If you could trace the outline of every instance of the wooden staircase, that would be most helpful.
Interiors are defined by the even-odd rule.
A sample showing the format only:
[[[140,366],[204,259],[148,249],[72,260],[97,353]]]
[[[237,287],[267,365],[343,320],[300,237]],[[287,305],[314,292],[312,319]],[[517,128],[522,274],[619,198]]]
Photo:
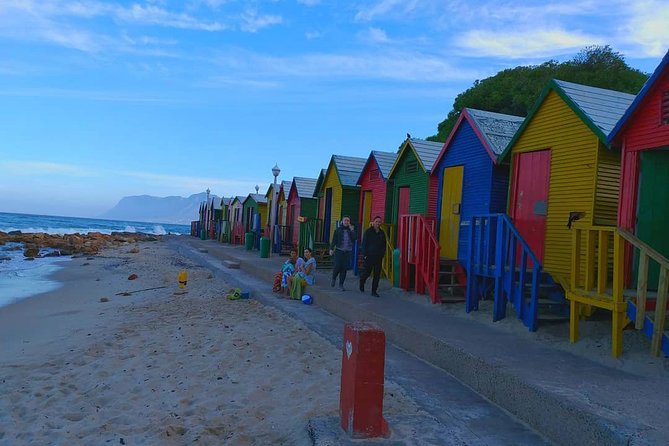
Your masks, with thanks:
[[[517,316],[530,331],[536,331],[540,320],[567,319],[567,304],[561,287],[545,271],[525,240],[519,233],[507,215],[503,214],[490,214],[472,217],[469,238],[469,250],[467,268],[466,312],[478,310],[480,301],[493,297],[493,322],[506,317],[507,303],[511,305]]]
[[[439,300],[443,303],[458,303],[465,302],[466,298],[466,276],[463,268],[457,260],[441,258],[439,262],[439,271],[438,292]]]
[[[612,355],[618,358],[622,353],[622,333],[628,319],[634,322],[634,328],[639,330],[651,339],[651,353],[656,356],[663,354],[669,357],[669,333],[665,324],[668,316],[667,290],[669,286],[669,260],[629,232],[612,226],[589,226],[576,224],[573,229],[572,252],[572,270],[571,285],[567,295],[570,302],[570,342],[576,342],[579,337],[579,321],[584,309],[589,306],[611,311],[612,317]],[[636,289],[625,290],[625,284],[632,282],[632,265],[635,257],[639,260],[636,279]],[[651,266],[659,269],[658,284],[648,284],[648,274]]]

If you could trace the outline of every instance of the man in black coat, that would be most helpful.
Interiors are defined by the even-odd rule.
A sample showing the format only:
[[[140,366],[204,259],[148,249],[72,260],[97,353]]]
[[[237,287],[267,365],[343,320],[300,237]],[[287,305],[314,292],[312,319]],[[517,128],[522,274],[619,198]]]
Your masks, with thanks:
[[[368,277],[373,274],[371,295],[375,297],[380,297],[377,292],[380,278],[382,261],[386,248],[386,235],[380,228],[382,220],[380,216],[376,216],[373,220],[372,226],[364,232],[361,247],[361,252],[364,257],[364,265],[362,274],[360,276],[360,291],[364,292],[365,283]]]
[[[339,286],[340,290],[345,291],[344,283],[349,265],[352,250],[357,237],[354,227],[350,223],[350,216],[344,216],[340,225],[335,231],[333,235],[330,247],[330,255],[334,255],[334,266],[330,285],[334,287],[338,275],[339,277]]]

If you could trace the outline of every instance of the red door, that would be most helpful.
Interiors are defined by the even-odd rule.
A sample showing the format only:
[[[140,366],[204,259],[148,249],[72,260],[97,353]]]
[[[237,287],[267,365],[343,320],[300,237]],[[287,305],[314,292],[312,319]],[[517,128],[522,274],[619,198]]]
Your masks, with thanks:
[[[537,151],[517,154],[514,160],[514,171],[511,208],[510,213],[514,224],[533,252],[539,260],[543,263],[546,226],[550,168],[550,150]]]
[[[400,187],[398,197],[398,222],[400,217],[403,215],[409,215],[410,187]]]

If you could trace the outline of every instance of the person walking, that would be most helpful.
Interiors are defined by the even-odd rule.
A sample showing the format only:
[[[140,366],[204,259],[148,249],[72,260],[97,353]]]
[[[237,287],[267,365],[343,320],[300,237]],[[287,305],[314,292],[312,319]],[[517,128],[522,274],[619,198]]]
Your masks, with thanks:
[[[352,249],[357,236],[353,227],[350,223],[350,216],[344,216],[340,225],[335,231],[333,235],[329,252],[332,256],[334,253],[334,266],[331,281],[331,286],[334,287],[338,275],[339,277],[339,287],[341,291],[345,291],[344,284],[350,260]]]
[[[365,292],[365,284],[370,275],[373,275],[372,284],[371,295],[375,297],[380,297],[378,293],[378,287],[380,278],[382,261],[386,248],[386,236],[384,232],[380,227],[382,220],[379,215],[373,218],[372,226],[364,232],[361,247],[361,251],[364,260],[363,271],[360,277],[359,288],[361,292]]]

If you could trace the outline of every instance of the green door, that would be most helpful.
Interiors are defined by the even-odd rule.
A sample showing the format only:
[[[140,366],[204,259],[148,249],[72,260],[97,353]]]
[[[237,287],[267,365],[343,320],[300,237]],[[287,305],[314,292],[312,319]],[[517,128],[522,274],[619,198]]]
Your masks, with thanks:
[[[640,173],[637,212],[636,235],[643,241],[664,256],[669,258],[669,150],[662,150],[645,151],[640,153]],[[657,289],[659,274],[659,267],[654,261],[649,261],[648,289]],[[636,279],[636,264],[634,276]]]

